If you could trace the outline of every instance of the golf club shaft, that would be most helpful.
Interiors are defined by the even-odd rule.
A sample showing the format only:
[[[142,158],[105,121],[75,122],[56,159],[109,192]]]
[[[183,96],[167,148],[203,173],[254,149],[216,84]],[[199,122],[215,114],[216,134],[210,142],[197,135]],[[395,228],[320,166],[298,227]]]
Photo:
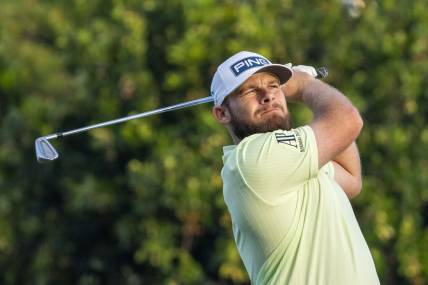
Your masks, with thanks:
[[[162,113],[175,110],[189,107],[205,103],[212,102],[214,97],[209,96],[207,97],[198,99],[165,107],[158,109],[137,114],[133,115],[100,123],[80,128],[63,132],[60,132],[43,137],[47,139],[58,138],[63,137],[83,132],[97,128],[118,124],[124,122],[131,120],[145,117]]]

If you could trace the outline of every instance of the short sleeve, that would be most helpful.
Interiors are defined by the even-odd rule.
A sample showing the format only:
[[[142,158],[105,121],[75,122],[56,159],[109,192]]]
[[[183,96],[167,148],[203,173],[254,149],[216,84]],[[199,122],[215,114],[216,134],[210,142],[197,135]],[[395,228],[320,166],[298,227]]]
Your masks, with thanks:
[[[237,163],[242,176],[245,182],[250,189],[263,197],[268,196],[273,193],[285,193],[292,190],[295,186],[300,185],[308,180],[317,176],[318,172],[318,153],[316,141],[314,133],[310,126],[304,126],[290,131],[282,130],[250,136],[242,141],[238,146],[237,153]]]

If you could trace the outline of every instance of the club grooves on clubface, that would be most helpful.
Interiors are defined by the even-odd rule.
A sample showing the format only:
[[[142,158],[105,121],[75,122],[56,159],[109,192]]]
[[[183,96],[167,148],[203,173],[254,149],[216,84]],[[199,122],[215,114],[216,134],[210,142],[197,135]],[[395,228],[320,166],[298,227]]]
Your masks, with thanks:
[[[35,149],[37,161],[40,163],[52,161],[59,157],[58,153],[55,149],[50,143],[49,140],[88,131],[93,129],[112,125],[135,119],[141,118],[153,115],[197,105],[214,101],[212,96],[207,96],[209,97],[202,98],[157,109],[112,120],[64,132],[56,133],[37,138],[35,141]],[[321,79],[327,77],[328,71],[326,67],[321,67],[317,69],[317,74],[316,78],[320,78]]]

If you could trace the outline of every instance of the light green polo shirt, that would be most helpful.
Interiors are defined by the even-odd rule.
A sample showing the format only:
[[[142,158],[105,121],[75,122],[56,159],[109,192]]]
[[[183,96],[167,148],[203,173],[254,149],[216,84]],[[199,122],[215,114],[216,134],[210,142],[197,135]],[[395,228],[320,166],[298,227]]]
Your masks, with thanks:
[[[318,152],[314,133],[308,125],[289,131],[278,130],[273,132],[251,135],[235,146],[224,146],[223,166],[222,173],[224,198],[232,218],[233,232],[239,253],[253,284],[338,285],[369,285],[380,284],[371,254],[360,229],[349,200],[341,188],[334,180],[334,169],[331,162],[318,170]]]

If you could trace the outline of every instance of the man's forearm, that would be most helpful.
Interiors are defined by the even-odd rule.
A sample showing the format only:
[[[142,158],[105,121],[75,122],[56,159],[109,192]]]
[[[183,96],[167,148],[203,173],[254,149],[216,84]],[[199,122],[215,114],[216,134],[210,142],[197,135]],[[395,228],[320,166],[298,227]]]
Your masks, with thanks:
[[[361,171],[361,166],[359,154],[357,146],[354,141],[351,145],[333,159],[333,161],[335,172],[334,178],[348,196],[348,197],[352,198],[359,194],[361,190],[362,186]]]
[[[333,161],[334,161],[340,165],[348,172],[353,176],[356,177],[361,177],[361,166],[358,148],[355,142],[354,141],[351,145],[333,159]]]
[[[339,117],[349,109],[353,108],[353,106],[349,99],[344,96],[340,91],[333,87],[321,81],[321,80],[314,79],[308,81],[302,86],[300,90],[301,94],[301,101],[310,108],[313,113],[314,117],[314,121],[321,117],[326,115],[333,116],[337,113]]]
[[[338,109],[334,107],[352,107],[352,103],[338,90],[320,80],[314,78],[309,74],[302,72],[297,72],[295,71],[292,78],[282,87],[288,101],[293,102],[299,102],[303,103],[309,107],[316,117],[328,112],[333,112]]]

